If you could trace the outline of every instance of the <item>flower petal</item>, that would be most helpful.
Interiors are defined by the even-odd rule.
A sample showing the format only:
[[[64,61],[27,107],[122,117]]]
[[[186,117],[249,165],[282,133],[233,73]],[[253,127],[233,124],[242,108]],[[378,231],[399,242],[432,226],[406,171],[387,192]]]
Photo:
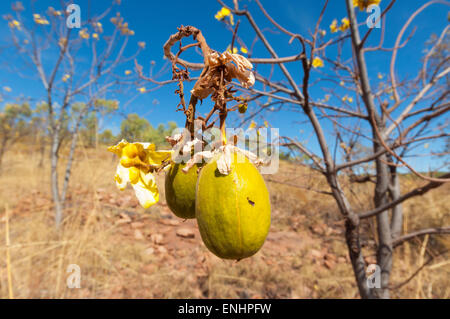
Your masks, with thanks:
[[[226,145],[220,148],[221,153],[218,158],[217,161],[217,167],[220,173],[224,175],[228,175],[230,173],[231,169],[231,165],[232,161],[231,156],[231,147],[228,146],[230,145]]]
[[[155,177],[151,173],[145,174],[141,173],[141,177],[137,183],[132,185],[133,188],[140,204],[144,208],[148,208],[155,204],[159,201],[159,194],[157,186],[155,181]]]
[[[120,164],[125,167],[127,168],[134,167],[148,167],[148,165],[146,163],[146,161],[142,161],[139,157],[130,158],[126,156],[122,156],[120,160]]]
[[[125,189],[127,184],[129,181],[129,169],[119,164],[117,167],[116,174],[114,178],[116,182],[116,185],[120,191]]]
[[[161,150],[163,151],[149,151],[148,154],[148,163],[151,165],[161,165],[163,161],[166,161],[170,159],[172,154],[172,151],[167,151]]]
[[[120,157],[122,156],[122,152],[123,148],[127,146],[129,143],[124,139],[122,139],[119,143],[113,146],[108,147],[108,151],[112,152],[119,156]]]
[[[135,167],[130,167],[129,170],[129,180],[131,184],[137,184],[140,178],[140,169]]]
[[[156,148],[155,144],[153,143],[144,142],[140,143],[142,142],[137,142],[137,143],[142,145],[144,149],[150,151],[154,151]]]

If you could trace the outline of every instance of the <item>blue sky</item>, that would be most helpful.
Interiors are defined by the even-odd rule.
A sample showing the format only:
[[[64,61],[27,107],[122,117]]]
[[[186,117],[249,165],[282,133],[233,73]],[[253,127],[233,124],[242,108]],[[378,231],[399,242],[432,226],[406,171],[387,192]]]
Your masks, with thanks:
[[[220,4],[212,0],[184,1],[154,1],[124,0],[118,8],[125,20],[136,33],[130,40],[129,48],[136,48],[138,41],[146,41],[147,47],[138,57],[138,61],[147,71],[150,61],[155,61],[155,71],[164,65],[162,46],[179,25],[194,25],[202,31],[210,46],[219,51],[224,51],[230,42],[232,36],[223,24],[214,19],[214,14],[221,8]],[[414,36],[403,50],[400,50],[397,61],[397,74],[401,76],[409,75],[414,76],[421,65],[420,59],[423,54],[425,40],[433,33],[440,33],[447,23],[448,7],[441,5],[432,5],[417,17],[407,33],[417,26]],[[126,113],[133,112],[145,117],[155,126],[170,121],[175,121],[181,126],[184,122],[184,116],[179,112],[174,112],[179,99],[173,92],[176,88],[174,84],[146,94],[140,94],[122,110]],[[286,28],[297,33],[306,34],[313,29],[322,7],[323,1],[297,0],[273,1],[261,0],[267,11]],[[16,58],[7,47],[10,40],[7,22],[0,22],[0,69],[0,85],[10,87],[13,91],[9,94],[15,96],[22,94],[40,100],[43,96],[43,88],[35,78],[25,78],[14,71],[11,65],[17,62]],[[305,119],[300,112],[286,111],[280,112],[267,112],[262,116],[269,121],[271,126],[280,128],[280,135],[286,135],[304,140],[311,149],[318,152],[317,144],[312,135],[310,126],[298,123]],[[423,4],[423,0],[398,0],[388,16],[386,24],[385,47],[393,47],[398,32],[412,12]],[[376,89],[378,82],[385,81],[388,72],[391,53],[366,54],[372,85]],[[289,44],[289,38],[278,33],[266,32],[266,36],[280,56],[299,54],[299,46],[296,42]],[[331,0],[320,27],[328,32],[325,39],[331,36],[329,26],[333,19],[340,19],[346,16],[345,0]],[[81,16],[84,20],[90,12],[99,12],[105,9],[111,1],[96,0],[96,1],[79,0],[74,2],[81,6]],[[329,82],[320,82],[311,89],[312,98],[316,100],[324,97],[328,89],[336,89],[336,84]],[[243,1],[251,11],[256,21],[263,27],[270,26],[254,2]],[[255,36],[247,22],[242,18],[239,35],[249,46]],[[34,2],[35,11],[43,14],[50,5],[60,10],[60,1],[41,0]],[[116,133],[120,126],[121,117],[113,116],[107,120],[104,127],[113,129]],[[124,106],[137,93],[134,89],[122,94],[115,96]],[[288,67],[295,79],[301,83],[300,63],[291,63]],[[270,57],[261,44],[257,42],[253,57]],[[0,1],[0,10],[1,14],[10,13],[12,1]],[[368,42],[374,44],[378,43],[380,31],[375,29]],[[422,169],[428,169],[427,165],[436,165],[440,161],[432,163],[424,163],[411,160],[411,164],[419,164]],[[331,57],[337,54],[336,47],[326,49],[325,54]],[[199,107],[200,112],[206,113],[210,105],[209,100]],[[170,79],[171,72],[165,72],[158,78],[161,80]],[[201,57],[195,54],[189,54],[185,56],[201,62]],[[367,13],[358,12],[358,18],[360,22],[366,19]],[[273,75],[273,79],[279,79],[282,75],[277,67]],[[258,71],[267,74],[267,67],[258,66]],[[325,123],[325,129],[331,133],[332,128],[331,123]],[[46,60],[50,66],[55,57],[49,55]],[[382,10],[389,2],[384,0],[380,3]],[[30,6],[29,1],[22,1],[28,11]],[[383,81],[377,78],[378,73],[385,75]],[[316,80],[319,73],[313,73],[312,81]],[[344,47],[344,54],[349,55],[349,48]],[[131,63],[123,69],[134,69]],[[438,152],[441,145],[433,145]],[[256,119],[261,125],[263,117]],[[334,136],[330,135],[330,142],[334,142]],[[366,32],[365,27],[361,27],[361,32]],[[336,92],[346,93],[337,88]]]

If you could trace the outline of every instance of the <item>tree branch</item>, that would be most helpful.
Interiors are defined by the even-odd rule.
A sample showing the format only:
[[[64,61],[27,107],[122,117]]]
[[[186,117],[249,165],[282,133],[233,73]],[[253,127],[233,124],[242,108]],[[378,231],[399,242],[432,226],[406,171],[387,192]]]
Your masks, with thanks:
[[[445,182],[431,181],[425,185],[417,188],[401,196],[396,200],[379,207],[370,211],[365,212],[359,214],[361,219],[368,218],[374,216],[403,202],[413,197],[425,194],[425,193],[442,185]],[[450,177],[450,173],[448,173],[443,175],[443,178],[447,178]]]

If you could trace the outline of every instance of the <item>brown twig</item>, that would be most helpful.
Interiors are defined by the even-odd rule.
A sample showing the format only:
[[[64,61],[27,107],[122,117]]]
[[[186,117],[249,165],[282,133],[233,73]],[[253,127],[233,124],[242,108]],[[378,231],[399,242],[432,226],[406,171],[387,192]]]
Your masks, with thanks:
[[[445,182],[439,181],[432,181],[427,184],[421,187],[416,188],[410,192],[406,193],[395,200],[388,203],[384,205],[380,206],[373,210],[358,214],[361,219],[368,218],[376,215],[397,205],[413,197],[425,194],[429,191],[442,185]],[[450,177],[450,173],[448,173],[443,176],[445,177]]]
[[[404,243],[405,242],[410,240],[414,238],[426,235],[436,234],[440,235],[441,234],[450,234],[450,226],[445,226],[447,227],[442,227],[423,229],[404,235],[397,238],[393,241],[393,247],[397,247]]]

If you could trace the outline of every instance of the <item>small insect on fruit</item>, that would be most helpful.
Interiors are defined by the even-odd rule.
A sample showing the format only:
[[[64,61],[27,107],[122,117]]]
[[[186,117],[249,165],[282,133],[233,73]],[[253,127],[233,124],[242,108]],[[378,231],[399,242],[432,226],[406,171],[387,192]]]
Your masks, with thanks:
[[[228,175],[224,175],[219,172],[216,158],[202,168],[199,174],[196,197],[196,216],[201,236],[207,248],[220,258],[239,260],[254,255],[262,246],[267,236],[270,225],[270,205],[269,194],[263,178],[255,167],[245,156],[235,153],[231,153],[231,169]]]

